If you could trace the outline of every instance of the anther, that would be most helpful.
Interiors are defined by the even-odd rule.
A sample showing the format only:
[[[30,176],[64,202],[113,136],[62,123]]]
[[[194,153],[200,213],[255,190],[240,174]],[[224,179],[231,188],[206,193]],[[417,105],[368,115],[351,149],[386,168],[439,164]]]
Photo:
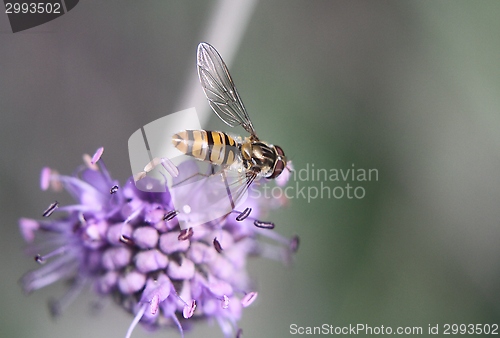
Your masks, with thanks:
[[[134,242],[131,237],[122,234],[120,237],[120,242],[124,243],[125,244],[130,246],[134,245]]]
[[[56,201],[52,203],[51,203],[47,209],[46,209],[42,215],[44,217],[48,217],[58,208],[58,204],[60,204]]]
[[[163,220],[168,221],[169,221],[176,217],[179,213],[178,211],[174,210],[172,211],[171,211],[167,213],[163,216]]]
[[[34,258],[35,261],[40,264],[45,264],[46,262],[46,260],[39,254],[37,254]]]
[[[186,319],[191,318],[193,315],[196,308],[196,302],[194,299],[190,305],[188,305],[186,304],[183,309],[183,317]]]
[[[150,303],[150,311],[152,315],[155,315],[157,313],[159,306],[159,302],[160,302],[158,294],[155,294],[152,299]]]
[[[47,254],[42,256],[43,255],[38,254],[34,257],[35,261],[40,264],[44,264],[46,263],[48,259],[52,258],[52,257],[61,255],[65,253],[67,249],[66,246],[62,246],[51,252]]]
[[[143,170],[144,170],[144,172],[148,173],[154,169],[155,167],[161,163],[161,159],[156,157],[157,158],[154,158],[147,164],[146,165]]]
[[[161,161],[161,163],[164,168],[172,177],[176,177],[179,175],[179,171],[178,169],[173,163],[170,159],[166,158],[162,158]]]
[[[136,182],[146,177],[147,175],[148,174],[144,171],[142,171],[138,173],[133,176],[134,180],[134,182]]]
[[[275,224],[271,222],[267,222],[256,220],[255,219],[254,224],[255,226],[260,228],[269,229],[273,229],[275,226]]]
[[[218,253],[221,253],[223,251],[222,247],[220,243],[217,239],[216,236],[213,241],[214,248],[215,248]]]
[[[91,164],[94,164],[98,162],[101,157],[103,153],[104,148],[102,147],[101,147],[97,149],[93,156],[91,160]]]
[[[50,185],[51,175],[52,175],[52,171],[50,168],[46,167],[45,166],[42,170],[40,180],[40,185],[42,190],[44,191],[48,189]]]
[[[82,214],[84,213],[79,213],[78,216],[79,221],[81,225],[86,225],[87,223],[84,215]]]
[[[246,208],[245,210],[236,217],[236,221],[242,221],[247,218],[250,214],[252,210],[251,208]]]
[[[52,299],[53,300],[49,300],[48,305],[49,310],[52,317],[55,318],[59,317],[60,316],[62,311],[60,302],[56,300]]]
[[[181,230],[180,235],[179,233],[178,240],[180,241],[187,240],[192,237],[194,232],[193,231],[192,227],[189,227],[191,228]]]
[[[258,295],[258,293],[256,292],[249,292],[241,299],[241,303],[243,307],[247,307],[253,303],[256,299]]]
[[[117,185],[114,185],[110,190],[110,194],[113,194],[117,192],[119,188]]]
[[[296,235],[291,238],[289,246],[290,250],[294,253],[298,251],[298,249],[300,241],[299,237]]]

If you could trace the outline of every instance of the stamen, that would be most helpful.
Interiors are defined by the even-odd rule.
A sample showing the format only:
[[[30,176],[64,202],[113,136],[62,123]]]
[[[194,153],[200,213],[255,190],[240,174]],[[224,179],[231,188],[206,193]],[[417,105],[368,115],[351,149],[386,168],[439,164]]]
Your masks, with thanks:
[[[216,319],[224,335],[224,337],[228,337],[233,334],[235,328],[235,324],[234,320],[232,321],[228,318],[223,318],[225,317],[218,316]]]
[[[167,158],[162,158],[161,161],[161,163],[164,168],[172,177],[176,177],[179,175],[179,171],[177,167],[178,166],[175,166],[171,160]]]
[[[130,237],[126,235],[122,234],[119,239],[120,241],[121,242],[127,245],[132,246],[134,245],[134,242],[131,237]]]
[[[50,186],[50,182],[52,171],[50,168],[46,167],[44,167],[41,172],[40,182],[40,186],[42,191],[46,191],[49,187]]]
[[[49,217],[58,207],[59,203],[56,201],[52,203],[51,203],[47,209],[46,209],[42,215],[44,217]]]
[[[147,175],[147,173],[143,171],[142,171],[138,173],[133,176],[134,180],[134,182],[136,182],[146,177]]]
[[[50,169],[49,186],[52,191],[59,192],[63,190],[64,186],[61,180],[61,177],[57,171],[58,170]]]
[[[178,328],[180,332],[181,336],[181,338],[184,338],[184,334],[182,326],[179,320],[175,314],[172,314],[171,317],[174,322]]]
[[[218,253],[220,253],[224,250],[223,249],[220,243],[217,239],[216,236],[213,241],[214,248],[215,248]]]
[[[101,147],[97,149],[92,158],[90,162],[93,165],[97,163],[101,157],[103,153],[104,149],[105,148]]]
[[[26,293],[29,293],[35,290],[40,289],[57,281],[66,278],[70,278],[74,272],[70,269],[74,264],[75,257],[69,253],[65,255],[62,255],[57,258],[50,264],[48,264],[23,276],[21,282]]]
[[[178,211],[174,210],[172,211],[171,211],[167,213],[163,216],[163,220],[168,221],[169,221],[176,217],[179,213]]]
[[[261,242],[259,246],[258,251],[261,257],[262,257],[278,261],[280,261],[285,264],[289,264],[292,258],[292,254],[288,246],[284,247],[277,247],[268,243]]]
[[[98,171],[98,167],[97,165],[92,163],[92,158],[87,154],[82,155],[83,161],[87,168],[92,169],[90,170]]]
[[[249,217],[250,213],[252,209],[247,207],[244,211],[239,214],[236,218],[237,221],[241,221],[246,219],[250,219],[254,221],[254,225],[259,228],[270,229],[274,229],[275,225],[273,222],[271,222],[261,221],[252,217]]]
[[[154,315],[157,313],[159,305],[160,299],[158,294],[155,294],[152,299],[150,305],[150,310],[152,315]]]
[[[103,158],[99,159],[99,166],[98,168],[102,174],[102,175],[106,182],[106,184],[111,185],[113,182],[109,172],[106,167],[103,159],[101,159]]]
[[[39,254],[37,254],[34,258],[37,263],[41,264],[45,264],[47,260],[55,256],[61,255],[65,253],[66,251],[66,246],[63,246],[53,251],[48,254],[43,256]]]
[[[53,318],[55,318],[59,317],[62,311],[59,301],[52,299],[48,301],[48,306],[50,314]]]
[[[188,319],[192,317],[196,308],[196,302],[194,299],[190,305],[185,304],[183,311],[183,317],[186,319]]]
[[[236,221],[242,221],[247,218],[250,214],[252,210],[251,208],[246,208],[245,210],[236,217]]]
[[[77,278],[72,281],[70,289],[58,300],[53,300],[49,301],[49,309],[51,314],[54,318],[59,316],[80,294],[83,289],[85,285],[85,278]]]
[[[142,207],[136,210],[131,214],[127,217],[127,219],[123,222],[121,226],[121,230],[120,241],[125,244],[129,245],[133,245],[134,243],[131,237],[132,236],[126,235],[124,233],[125,225],[129,223],[132,220],[139,215],[142,210]]]
[[[117,185],[114,185],[110,190],[110,194],[113,194],[117,192],[119,188]]]
[[[138,216],[141,212],[142,210],[142,206],[141,208],[137,208],[137,210],[136,210],[127,217],[127,218],[123,223],[123,224],[127,223],[131,223],[129,222]]]
[[[259,234],[279,243],[285,246],[289,249],[290,243],[290,239],[283,236],[277,232],[272,231],[268,231],[265,229],[256,229],[255,231]]]
[[[222,304],[221,304],[223,309],[227,309],[229,306],[229,297],[228,299],[227,295],[223,295],[223,297]]]
[[[79,213],[78,216],[78,220],[79,218],[80,223],[82,226],[86,226],[87,224],[87,222],[83,213]]]
[[[241,338],[243,331],[241,328],[239,328],[236,334],[236,338]]]
[[[289,247],[291,251],[291,252],[296,253],[298,251],[299,243],[300,243],[299,239],[300,238],[296,235],[292,237],[290,241]]]
[[[274,229],[275,225],[275,224],[271,222],[267,222],[263,221],[255,220],[254,223],[255,226],[259,228],[270,229]]]
[[[258,293],[256,292],[249,292],[241,299],[241,303],[243,307],[247,307],[253,303],[256,299],[258,295]]]
[[[31,219],[23,218],[21,218],[19,222],[19,226],[23,236],[25,240],[29,243],[33,242],[35,238],[35,231],[37,231],[40,227],[39,223]]]
[[[144,304],[139,310],[134,318],[127,331],[125,338],[130,338],[133,331],[135,327],[136,327],[140,320],[143,316],[148,305],[149,304]]]
[[[155,167],[161,163],[161,159],[156,157],[147,164],[146,165],[143,170],[144,170],[144,172],[148,173],[154,169]]]
[[[192,227],[189,227],[191,228],[181,230],[180,235],[179,233],[178,240],[181,241],[186,240],[192,237],[194,232]]]

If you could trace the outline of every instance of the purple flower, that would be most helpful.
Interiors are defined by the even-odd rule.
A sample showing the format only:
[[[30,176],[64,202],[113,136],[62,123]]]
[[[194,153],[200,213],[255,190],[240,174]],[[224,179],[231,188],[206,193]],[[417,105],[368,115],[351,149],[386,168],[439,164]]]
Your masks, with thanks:
[[[246,269],[247,258],[251,256],[264,256],[288,261],[297,248],[298,238],[286,239],[271,230],[254,226],[263,223],[254,218],[262,208],[257,200],[246,200],[249,209],[234,211],[227,217],[192,228],[181,230],[169,191],[160,193],[139,191],[131,178],[122,186],[111,177],[100,158],[102,151],[101,147],[93,157],[86,155],[86,165],[79,168],[73,176],[65,176],[47,168],[42,169],[41,188],[65,189],[76,200],[75,204],[63,206],[56,202],[51,203],[40,220],[22,218],[19,223],[22,235],[29,244],[28,251],[43,266],[26,274],[22,279],[23,288],[28,293],[61,280],[69,282],[70,288],[64,296],[50,304],[51,313],[58,316],[85,285],[90,284],[100,297],[109,296],[120,306],[135,316],[125,336],[129,337],[139,321],[149,329],[176,326],[181,333],[198,319],[216,319],[226,337],[240,335],[242,330],[237,327],[243,308],[249,306],[257,297]],[[160,182],[145,176],[146,183],[154,186]],[[193,200],[197,200],[202,191],[193,191]],[[263,236],[268,237],[271,241],[260,241]],[[41,234],[44,239],[35,241]]]

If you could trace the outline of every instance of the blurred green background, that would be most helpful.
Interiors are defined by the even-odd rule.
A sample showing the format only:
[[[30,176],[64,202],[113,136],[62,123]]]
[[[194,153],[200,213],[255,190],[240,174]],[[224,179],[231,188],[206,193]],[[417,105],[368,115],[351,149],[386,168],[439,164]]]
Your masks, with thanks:
[[[260,1],[251,16],[230,71],[261,138],[282,145],[297,170],[313,165],[319,169],[377,168],[379,181],[354,183],[367,191],[364,199],[291,199],[289,206],[270,214],[280,234],[301,236],[301,246],[291,267],[263,259],[251,261],[250,268],[258,286],[259,298],[255,305],[245,310],[241,324],[245,337],[290,337],[290,324],[302,326],[365,324],[373,326],[422,326],[426,335],[428,325],[451,323],[500,324],[500,113],[500,1],[314,1]],[[91,293],[82,296],[56,321],[51,320],[45,302],[64,293],[61,282],[26,297],[17,282],[24,272],[36,267],[31,257],[26,257],[16,221],[22,216],[37,218],[55,196],[39,191],[39,170],[47,165],[69,174],[81,161],[81,155],[104,145],[108,169],[122,182],[130,175],[127,138],[141,126],[184,107],[177,107],[188,77],[195,74],[195,52],[215,1],[183,1],[111,2],[85,1],[58,19],[28,31],[12,34],[5,14],[0,16],[0,131],[1,157],[0,163],[2,231],[0,242],[2,271],[0,337],[124,337],[131,318],[112,303],[98,314],[90,310]],[[186,337],[223,337],[217,325],[201,324]],[[177,330],[148,333],[138,327],[132,337],[179,337]],[[227,129],[214,115],[208,128]],[[320,182],[300,182],[306,186],[319,186]]]

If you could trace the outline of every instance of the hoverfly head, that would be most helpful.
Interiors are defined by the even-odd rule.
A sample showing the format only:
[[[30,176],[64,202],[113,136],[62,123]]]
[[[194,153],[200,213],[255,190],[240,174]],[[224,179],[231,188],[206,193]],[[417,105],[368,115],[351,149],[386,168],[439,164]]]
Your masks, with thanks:
[[[273,179],[279,176],[283,171],[286,167],[287,163],[286,161],[286,157],[282,148],[276,145],[274,147],[276,155],[276,158],[274,164],[273,170],[271,174],[268,178],[269,179]]]

